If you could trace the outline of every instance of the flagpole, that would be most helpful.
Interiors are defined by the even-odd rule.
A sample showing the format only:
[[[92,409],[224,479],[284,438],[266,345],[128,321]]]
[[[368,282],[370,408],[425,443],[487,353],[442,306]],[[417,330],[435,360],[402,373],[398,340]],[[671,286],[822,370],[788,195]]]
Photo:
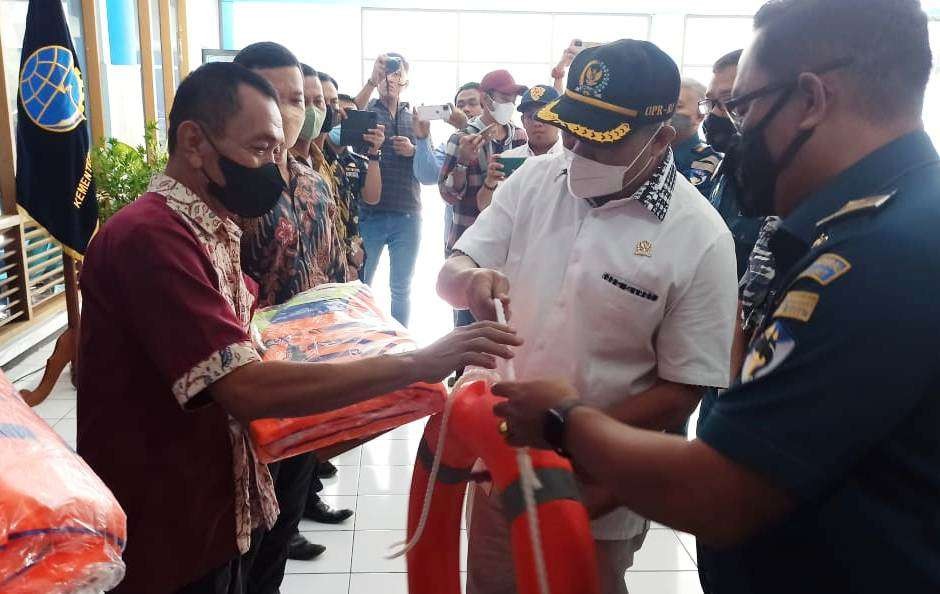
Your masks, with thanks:
[[[63,260],[66,304],[68,327],[70,353],[69,360],[71,364],[70,373],[73,386],[77,387],[76,380],[76,372],[79,353],[78,345],[80,334],[80,303],[78,278],[79,274],[78,262],[67,254],[63,254]]]

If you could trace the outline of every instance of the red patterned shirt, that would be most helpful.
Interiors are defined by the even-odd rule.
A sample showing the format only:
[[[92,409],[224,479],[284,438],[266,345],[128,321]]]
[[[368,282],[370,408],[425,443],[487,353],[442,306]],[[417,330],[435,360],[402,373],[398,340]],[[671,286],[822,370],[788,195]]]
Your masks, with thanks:
[[[234,222],[220,218],[197,196],[173,178],[158,174],[146,194],[113,217],[92,241],[84,262],[82,278],[83,303],[78,381],[78,450],[115,494],[128,515],[127,577],[115,592],[142,594],[174,591],[247,550],[253,529],[272,526],[279,512],[270,475],[254,454],[245,428],[213,402],[207,388],[240,366],[260,360],[248,334],[253,298],[240,268],[240,230]]]

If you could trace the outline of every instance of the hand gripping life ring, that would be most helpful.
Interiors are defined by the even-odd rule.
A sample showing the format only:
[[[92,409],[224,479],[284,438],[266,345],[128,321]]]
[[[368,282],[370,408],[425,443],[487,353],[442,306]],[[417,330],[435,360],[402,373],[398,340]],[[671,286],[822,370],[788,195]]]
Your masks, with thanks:
[[[526,520],[524,502],[515,452],[498,433],[498,421],[491,409],[500,400],[491,394],[485,382],[477,381],[464,386],[454,395],[445,444],[423,535],[407,554],[409,594],[460,594],[459,567],[459,539],[462,507],[472,466],[478,457],[486,463],[501,498],[503,510],[511,526],[511,540],[519,594],[539,594],[539,586],[535,568],[534,550]],[[594,542],[587,513],[581,502],[570,463],[553,452],[531,449],[532,463],[542,488],[535,491],[542,546],[551,594],[597,594],[599,590]],[[412,539],[419,523],[441,426],[442,414],[429,420],[420,446],[412,479],[408,520],[408,540]]]

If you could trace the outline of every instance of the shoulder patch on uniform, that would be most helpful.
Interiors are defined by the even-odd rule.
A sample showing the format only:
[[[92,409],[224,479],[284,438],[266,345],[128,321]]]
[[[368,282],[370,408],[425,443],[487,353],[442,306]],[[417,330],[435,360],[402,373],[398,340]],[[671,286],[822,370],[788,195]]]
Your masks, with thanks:
[[[852,267],[850,263],[846,259],[839,255],[834,253],[826,253],[818,257],[815,262],[803,271],[797,278],[797,280],[807,278],[815,281],[821,285],[826,286],[847,273]]]
[[[742,366],[741,381],[746,383],[764,376],[780,366],[790,355],[795,350],[796,342],[782,321],[777,320],[772,323],[754,342]]]
[[[803,291],[791,291],[785,297],[773,315],[774,318],[786,318],[804,322],[808,322],[811,318],[820,298],[818,293]]]
[[[697,169],[709,172],[710,173],[714,172],[718,165],[719,161],[718,157],[707,157],[701,160],[694,161],[691,165],[692,169]]]
[[[877,210],[894,197],[895,193],[890,193],[853,200],[848,202],[840,209],[834,213],[827,216],[817,222],[815,226],[819,227],[849,216],[868,211]]]

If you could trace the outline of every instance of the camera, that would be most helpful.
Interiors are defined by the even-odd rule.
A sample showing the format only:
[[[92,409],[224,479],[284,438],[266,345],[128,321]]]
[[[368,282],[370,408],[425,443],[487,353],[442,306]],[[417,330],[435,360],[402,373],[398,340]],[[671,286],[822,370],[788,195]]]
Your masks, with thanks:
[[[398,57],[388,57],[385,62],[386,66],[386,73],[390,74],[396,72],[400,70],[402,65],[402,60]]]

